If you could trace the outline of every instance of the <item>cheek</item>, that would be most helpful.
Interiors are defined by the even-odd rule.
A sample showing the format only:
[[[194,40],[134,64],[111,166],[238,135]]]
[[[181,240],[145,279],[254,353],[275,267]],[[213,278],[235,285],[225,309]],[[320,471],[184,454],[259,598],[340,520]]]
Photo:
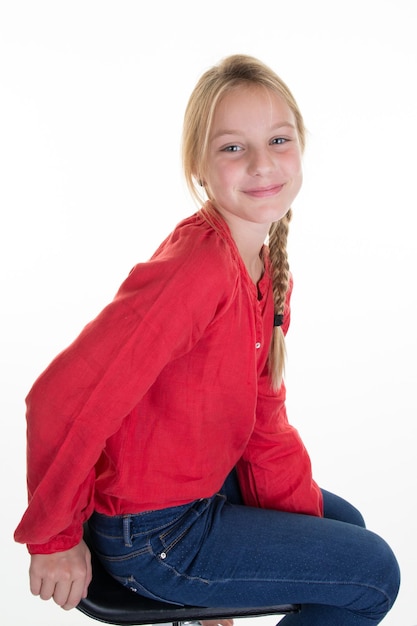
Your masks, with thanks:
[[[303,180],[303,176],[302,161],[300,155],[295,154],[288,163],[288,168],[287,172],[300,187]]]
[[[300,166],[296,177],[298,182],[299,187],[301,187],[303,180],[303,171],[301,165]]]
[[[289,154],[289,159],[288,163],[290,168],[294,173],[294,175],[301,174],[302,176],[302,162],[301,153],[297,150],[290,155]]]
[[[301,188],[303,180],[303,172],[301,159],[295,156],[288,164],[287,173],[292,182],[290,189],[291,189],[292,201],[297,195]]]
[[[214,168],[209,174],[206,179],[213,192],[216,191],[217,193],[222,192],[224,193],[231,185],[232,187],[235,177],[233,167],[230,167],[230,164]]]

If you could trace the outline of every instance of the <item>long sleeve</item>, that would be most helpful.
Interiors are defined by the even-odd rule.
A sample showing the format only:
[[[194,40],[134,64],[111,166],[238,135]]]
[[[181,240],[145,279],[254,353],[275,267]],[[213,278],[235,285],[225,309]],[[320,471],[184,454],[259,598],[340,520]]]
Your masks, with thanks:
[[[29,506],[15,533],[15,539],[28,544],[29,551],[43,553],[67,549],[80,541],[83,521],[92,513],[95,468],[108,439],[119,430],[124,419],[138,403],[167,364],[191,350],[210,323],[228,304],[225,292],[232,292],[237,278],[224,270],[224,246],[212,238],[206,250],[205,239],[193,242],[192,231],[185,244],[175,232],[165,250],[164,244],[150,262],[136,266],[121,287],[114,300],[88,325],[68,348],[58,355],[33,386],[27,398],[27,441]],[[175,250],[178,245],[185,246],[185,252]],[[219,287],[219,275],[226,289]],[[204,288],[197,288],[201,283],[204,275]],[[192,249],[198,245],[198,253]]]
[[[284,382],[278,392],[272,391],[266,363],[259,377],[255,427],[247,446],[237,466],[238,475],[244,500],[247,505],[322,516],[322,500],[321,491],[313,479],[310,459],[298,432],[288,421],[285,402],[286,398],[286,391]],[[286,335],[290,322],[290,302],[293,284],[291,279],[285,306],[283,330]]]
[[[244,500],[247,505],[320,516],[322,515],[322,499],[320,490],[312,477],[310,458],[296,429],[288,423],[285,405],[285,387],[283,383],[278,397],[265,395],[259,396],[256,425],[246,449],[237,467]]]

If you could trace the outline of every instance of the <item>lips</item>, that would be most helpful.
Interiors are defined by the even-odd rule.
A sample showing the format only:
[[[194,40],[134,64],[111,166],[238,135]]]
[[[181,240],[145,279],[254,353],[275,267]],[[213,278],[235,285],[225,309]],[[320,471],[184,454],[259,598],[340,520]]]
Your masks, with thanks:
[[[262,198],[274,196],[280,192],[284,186],[284,184],[274,185],[276,184],[263,187],[253,188],[245,190],[245,194],[255,198]]]

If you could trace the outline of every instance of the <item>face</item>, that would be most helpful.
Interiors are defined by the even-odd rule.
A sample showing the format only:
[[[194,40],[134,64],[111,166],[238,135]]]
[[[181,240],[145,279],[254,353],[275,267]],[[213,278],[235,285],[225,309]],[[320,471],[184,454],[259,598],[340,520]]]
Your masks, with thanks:
[[[284,100],[274,92],[259,86],[238,86],[226,94],[221,100],[216,109],[209,138],[208,151],[205,170],[202,175],[208,196],[230,225],[257,224],[268,230],[271,223],[282,218],[289,209],[301,186],[302,176],[301,151],[293,113]]]

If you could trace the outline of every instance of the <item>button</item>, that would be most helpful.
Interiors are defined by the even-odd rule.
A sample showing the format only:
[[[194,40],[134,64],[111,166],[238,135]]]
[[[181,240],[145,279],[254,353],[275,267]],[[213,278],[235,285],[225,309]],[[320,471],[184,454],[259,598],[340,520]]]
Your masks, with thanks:
[[[259,342],[257,342],[256,345],[256,349],[259,349],[261,347],[261,343]]]
[[[165,554],[167,553],[163,552],[160,554],[160,558],[163,559],[165,559],[167,555]]]

